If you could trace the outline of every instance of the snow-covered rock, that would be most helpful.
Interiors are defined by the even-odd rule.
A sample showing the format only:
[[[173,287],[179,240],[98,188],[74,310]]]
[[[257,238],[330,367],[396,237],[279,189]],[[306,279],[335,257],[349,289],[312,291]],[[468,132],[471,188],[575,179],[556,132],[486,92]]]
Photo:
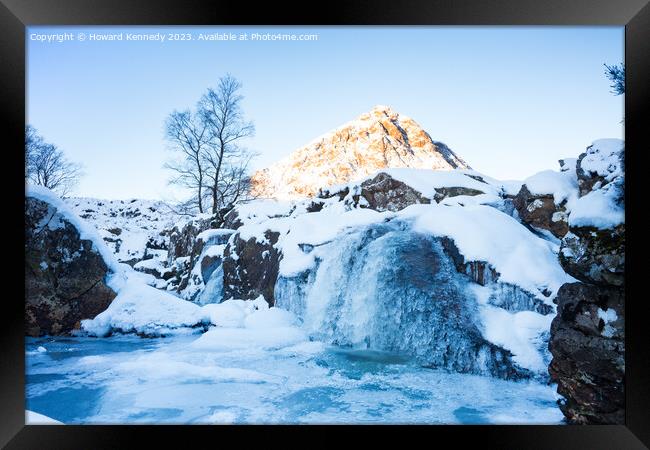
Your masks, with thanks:
[[[253,192],[260,197],[287,199],[293,199],[313,196],[320,188],[359,179],[387,168],[404,167],[443,170],[449,170],[457,168],[470,168],[467,164],[444,144],[435,141],[411,118],[397,113],[387,106],[376,106],[369,112],[316,139],[277,163],[252,175]]]
[[[604,139],[596,141],[579,157],[576,167],[578,182],[580,186],[580,196],[573,203],[569,217],[569,232],[561,242],[560,260],[565,269],[580,281],[604,285],[622,285],[624,281],[625,262],[624,159],[624,142],[616,139]]]
[[[576,168],[578,182],[580,189],[580,196],[584,196],[590,192],[601,187],[610,182],[624,175],[624,141],[617,139],[602,139],[594,141],[587,149],[586,152],[580,155],[577,161]]]
[[[240,233],[236,234],[226,247],[224,251],[223,272],[223,299],[231,298],[252,299],[262,296],[272,307],[274,303],[274,288],[279,269],[280,251],[275,247],[280,233],[273,231],[266,231],[261,239],[254,237],[245,240]]]
[[[202,310],[195,304],[178,298],[170,294],[147,285],[138,280],[127,275],[125,280],[118,290],[118,295],[108,308],[90,320],[82,321],[81,326],[84,331],[94,336],[105,336],[115,333],[135,333],[145,336],[164,336],[170,334],[187,332],[207,324]]]
[[[174,253],[174,257],[169,259],[167,265],[174,274],[172,279],[164,286],[167,290],[177,292],[182,298],[202,304],[218,302],[222,300],[223,272],[221,266],[224,250],[228,241],[234,230],[226,229],[213,229],[214,222],[204,219],[196,221],[190,221],[180,232],[175,228],[171,239],[179,233],[183,238],[185,250],[180,251],[180,239],[175,242],[177,249]],[[198,229],[206,228],[197,234]],[[218,284],[219,288],[215,290]]]
[[[82,222],[53,192],[41,187],[29,187],[25,204],[25,295],[26,333],[32,336],[67,334],[79,327],[81,320],[94,317],[109,305],[116,294],[107,284],[107,279],[115,263],[110,252],[92,227]]]
[[[109,200],[71,197],[64,200],[68,207],[86,222],[94,226],[99,234],[113,253],[119,262],[127,263],[132,266],[141,260],[153,258],[162,261],[166,260],[169,243],[169,232],[176,222],[186,220],[183,216],[176,214],[170,205],[160,201],[143,200],[139,199],[121,200]]]
[[[575,160],[568,158],[560,161],[560,171],[546,170],[525,179],[518,193],[513,199],[513,204],[520,220],[538,231],[549,232],[556,238],[561,239],[569,230],[568,219],[569,215],[578,197],[578,185],[575,167]]]
[[[78,216],[65,202],[45,188],[28,186],[26,203],[26,311],[27,333],[31,335],[81,333],[103,336],[118,332],[155,336],[181,332],[190,332],[210,324],[209,319],[200,307],[149,285],[151,275],[135,271],[129,264],[121,263],[94,226]],[[205,235],[206,242],[214,242],[215,236]]]
[[[625,285],[624,142],[616,139],[597,140],[577,159],[576,170],[579,187],[579,198],[573,203],[569,218],[569,232],[562,240],[559,258],[564,269],[581,282],[564,284],[560,289],[556,298],[558,313],[552,323],[549,348],[553,356],[549,369],[552,378],[558,385],[558,392],[566,398],[559,405],[569,422],[584,424],[623,424],[625,420]]]

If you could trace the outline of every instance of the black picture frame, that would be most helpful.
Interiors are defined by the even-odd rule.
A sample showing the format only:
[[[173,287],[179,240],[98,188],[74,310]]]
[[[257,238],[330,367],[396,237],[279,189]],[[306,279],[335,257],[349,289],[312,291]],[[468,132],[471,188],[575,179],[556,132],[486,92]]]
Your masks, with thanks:
[[[630,204],[640,199],[640,162],[649,145],[642,138],[642,128],[647,122],[650,85],[648,57],[650,53],[650,6],[646,0],[519,0],[371,1],[331,1],[318,4],[280,5],[274,2],[250,3],[240,1],[158,0],[0,0],[0,27],[1,115],[5,130],[2,139],[7,168],[3,176],[6,207],[5,240],[15,246],[15,256],[23,255],[23,242],[15,236],[24,236],[23,155],[25,107],[25,27],[31,25],[273,25],[625,25],[626,97],[625,101],[626,177],[626,227],[628,238],[626,265],[626,425],[616,426],[422,426],[416,428],[424,442],[452,442],[455,448],[471,441],[482,447],[504,449],[643,449],[650,445],[650,370],[649,331],[643,311],[644,296],[632,295],[639,280],[635,274],[647,264],[638,244],[645,238],[638,221],[643,208],[636,209]],[[114,449],[135,447],[135,440],[153,436],[165,443],[183,442],[187,445],[199,438],[208,439],[216,445],[236,433],[255,431],[270,439],[290,430],[292,441],[299,442],[303,435],[313,442],[313,432],[329,435],[329,429],[311,426],[291,427],[282,426],[248,427],[113,426],[26,426],[24,384],[25,370],[23,285],[15,281],[22,277],[16,258],[8,256],[10,274],[5,272],[4,286],[14,283],[18,288],[10,294],[4,288],[1,333],[0,445],[10,448]],[[349,435],[360,433],[366,438],[407,431],[401,426],[335,427]]]

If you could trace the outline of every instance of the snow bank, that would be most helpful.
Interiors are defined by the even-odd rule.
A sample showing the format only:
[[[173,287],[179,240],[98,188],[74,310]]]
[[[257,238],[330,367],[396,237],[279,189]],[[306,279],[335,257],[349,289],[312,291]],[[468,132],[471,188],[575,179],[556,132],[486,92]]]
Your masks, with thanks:
[[[89,335],[104,337],[113,332],[126,333],[136,333],[148,336],[160,336],[198,332],[211,325],[219,329],[227,329],[231,331],[217,331],[213,329],[207,332],[208,336],[196,345],[209,347],[215,345],[253,346],[258,344],[264,348],[268,342],[276,346],[287,340],[287,345],[293,345],[305,339],[304,333],[297,328],[298,322],[296,317],[287,311],[269,307],[262,295],[253,301],[235,300],[228,300],[218,304],[209,304],[201,306],[144,284],[126,275],[126,279],[117,296],[108,308],[93,319],[83,320],[80,328]],[[235,342],[240,334],[243,340],[239,345]],[[213,342],[213,338],[218,341],[224,338],[222,343]],[[245,329],[245,331],[232,331],[236,329]],[[209,336],[221,336],[218,339]]]
[[[552,298],[563,283],[575,281],[561,269],[553,244],[533,234],[515,219],[489,206],[450,207],[439,205],[411,205],[399,213],[399,217],[414,220],[414,230],[439,236],[447,236],[453,239],[466,261],[486,261],[500,273],[500,281],[517,285],[530,292],[550,304]],[[547,298],[540,293],[548,288],[553,294]]]
[[[170,230],[175,223],[188,221],[188,217],[177,214],[172,207],[164,202],[138,199],[124,200],[112,200],[78,197],[72,197],[64,200],[67,205],[83,219],[96,227],[100,236],[105,240],[108,247],[112,250],[119,261],[129,261],[135,259],[142,259],[146,253],[160,259],[166,259],[167,250],[148,248],[148,242],[163,244],[168,238],[163,236],[164,230]]]
[[[604,177],[607,181],[611,181],[615,178],[623,175],[624,169],[618,156],[624,147],[624,141],[617,139],[601,139],[595,141],[587,149],[585,157],[581,161],[581,168],[586,172]]]
[[[211,322],[217,326],[209,330],[191,344],[191,348],[217,351],[224,351],[248,349],[277,349],[296,345],[309,340],[306,334],[298,325],[298,319],[290,312],[273,307],[270,308],[261,295],[255,301],[228,300],[220,304],[214,305],[207,305],[203,307],[208,313]]]
[[[207,321],[204,313],[199,306],[147,285],[136,279],[129,278],[127,273],[123,273],[126,278],[118,290],[118,294],[108,308],[93,319],[81,321],[81,329],[92,335],[99,336],[105,336],[114,331],[126,333],[137,333],[152,336],[159,336],[173,333],[175,329],[198,327]]]
[[[551,170],[545,170],[525,179],[523,183],[531,193],[537,195],[552,194],[554,198],[554,202],[557,206],[566,200],[570,210],[570,204],[578,198],[578,186],[577,177],[575,171],[563,171],[559,172]]]
[[[204,314],[208,317],[211,323],[217,326],[233,328],[245,327],[245,320],[247,316],[258,310],[265,310],[269,308],[267,303],[262,296],[252,301],[238,300],[227,300],[221,303],[215,304],[208,304],[203,307]]]
[[[25,425],[65,425],[61,422],[56,420],[42,414],[37,413],[26,409],[25,414]]]
[[[530,311],[524,311],[513,313],[492,305],[482,305],[480,309],[481,316],[484,327],[483,334],[487,340],[508,350],[513,354],[513,359],[519,366],[530,370],[534,372],[543,373],[547,370],[548,365],[540,348],[545,346],[543,334],[549,330],[554,314],[544,315]]]
[[[615,183],[611,183],[602,188],[590,192],[576,201],[569,216],[569,225],[573,227],[584,227],[591,226],[600,229],[605,229],[612,228],[625,222],[625,212],[623,206],[617,203],[617,197],[619,196],[618,187]]]
[[[381,213],[368,209],[356,209],[346,210],[342,204],[337,204],[316,214],[304,214],[263,223],[255,227],[248,227],[241,229],[240,234],[243,239],[254,237],[259,241],[265,230],[270,228],[281,233],[276,247],[282,251],[283,257],[280,263],[279,274],[285,276],[291,276],[301,272],[313,266],[317,252],[307,252],[303,250],[305,244],[314,247],[332,241],[347,231],[352,231],[359,227],[378,222],[393,215],[392,213]]]
[[[265,200],[260,199],[237,205],[236,209],[239,219],[244,225],[255,224],[268,220],[270,218],[289,215],[289,214],[294,203],[285,201]]]

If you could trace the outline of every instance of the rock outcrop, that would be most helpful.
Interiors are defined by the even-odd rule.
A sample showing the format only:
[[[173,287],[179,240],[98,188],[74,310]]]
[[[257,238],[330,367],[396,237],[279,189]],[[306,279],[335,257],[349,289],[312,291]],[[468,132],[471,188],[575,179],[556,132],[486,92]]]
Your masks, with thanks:
[[[561,287],[555,300],[558,306],[558,313],[552,323],[549,348],[553,356],[549,369],[552,379],[558,383],[558,392],[565,397],[559,406],[571,424],[623,424],[625,419],[625,342],[624,337],[625,303],[624,299],[625,269],[625,226],[623,218],[624,147],[616,141],[598,141],[579,157],[576,167],[580,196],[569,217],[570,229],[562,240],[559,258],[565,271],[582,282],[565,284]],[[590,208],[583,208],[579,202],[585,203]]]
[[[187,257],[193,259],[200,251],[199,247],[203,244],[197,241],[197,236],[201,233],[211,228],[216,228],[215,218],[211,217],[200,217],[185,223],[181,226],[174,226],[169,234],[169,247],[167,256],[167,260],[170,265],[178,258]]]
[[[381,172],[374,177],[364,181],[357,186],[350,187],[346,186],[339,190],[325,189],[321,189],[309,208],[311,208],[310,212],[318,212],[318,199],[326,199],[337,197],[341,200],[346,201],[352,206],[372,209],[378,211],[398,211],[403,209],[412,204],[428,204],[432,201],[425,197],[419,192],[405,183],[395,179],[388,174]]]
[[[562,286],[556,298],[558,305],[558,314],[552,323],[549,347],[553,355],[549,370],[550,375],[558,384],[558,392],[565,397],[565,401],[560,402],[560,408],[570,422],[581,424],[623,424],[625,420],[624,385],[625,362],[624,357],[625,348],[624,337],[624,292],[621,288],[600,286],[583,283],[571,283]]]
[[[569,232],[562,241],[559,257],[565,271],[580,281],[602,285],[622,286],[624,282],[625,270],[625,224],[608,229],[599,229],[595,227],[572,227]]]
[[[444,144],[435,141],[412,119],[397,113],[387,106],[376,106],[373,110],[317,139],[296,151],[281,161],[267,168],[254,173],[251,180],[255,195],[261,197],[287,199],[310,197],[316,194],[320,188],[344,183],[370,175],[383,169],[405,167],[444,170],[470,167]]]
[[[53,205],[40,199],[27,196],[25,206],[25,242],[26,334],[32,336],[68,334],[79,327],[81,320],[93,318],[108,307],[117,294],[105,284],[109,269],[101,254],[94,248],[91,240],[81,239],[79,230]]]
[[[170,270],[174,270],[174,276],[167,285],[167,290],[174,290],[187,300],[196,301],[201,294],[212,275],[222,263],[223,251],[230,237],[235,231],[228,229],[217,229],[207,228],[195,236],[189,254],[177,257],[170,265]],[[190,223],[183,228],[184,232],[191,236],[196,230],[195,224]],[[218,301],[222,298],[214,299],[212,291],[207,299],[208,294],[202,296],[201,303]],[[176,248],[187,254],[188,249],[180,245]]]
[[[242,239],[238,233],[225,247],[223,263],[223,299],[233,298],[237,299],[252,300],[262,295],[270,306],[275,305],[274,289],[277,278],[281,256],[279,252],[274,246],[278,241],[279,233],[274,231],[265,231],[264,240],[260,241],[253,237],[246,240]]]
[[[556,205],[553,194],[532,194],[524,183],[517,195],[513,198],[513,204],[518,214],[519,219],[526,224],[531,226],[536,229],[541,229],[550,231],[555,237],[560,238],[564,237],[567,233],[569,229],[568,222],[568,215],[564,205]]]

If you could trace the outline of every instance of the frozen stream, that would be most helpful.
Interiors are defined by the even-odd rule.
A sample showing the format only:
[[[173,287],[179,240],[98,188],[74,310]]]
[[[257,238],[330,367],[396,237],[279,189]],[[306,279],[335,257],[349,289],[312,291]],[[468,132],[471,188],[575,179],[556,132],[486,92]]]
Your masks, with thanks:
[[[216,423],[417,423],[444,424],[523,423],[560,424],[563,416],[556,405],[555,387],[533,382],[511,382],[480,376],[453,374],[420,367],[401,356],[369,351],[345,350],[302,339],[299,334],[285,333],[284,338],[259,346],[261,334],[247,334],[247,329],[211,329],[203,336],[193,335],[148,339],[129,336],[116,336],[108,338],[27,338],[26,345],[26,408],[68,424],[158,423],[181,424]]]

